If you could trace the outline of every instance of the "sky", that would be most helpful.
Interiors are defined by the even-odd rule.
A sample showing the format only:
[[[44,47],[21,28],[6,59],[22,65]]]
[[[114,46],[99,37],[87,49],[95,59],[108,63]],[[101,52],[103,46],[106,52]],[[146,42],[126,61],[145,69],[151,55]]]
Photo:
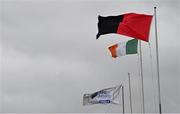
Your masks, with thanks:
[[[122,112],[122,105],[100,105],[82,106],[83,93],[92,93],[102,89],[112,87],[123,83],[125,90],[125,112],[130,112],[128,82],[128,71],[131,75],[132,100],[133,112],[142,113],[141,79],[138,72],[139,66],[139,62],[137,54],[124,56],[116,59],[112,58],[107,48],[113,44],[133,39],[126,36],[114,34],[103,35],[96,41],[98,15],[107,16],[114,15],[118,15],[130,12],[141,13],[153,15],[154,13],[153,6],[157,7],[158,44],[159,48],[160,72],[161,99],[162,103],[162,112],[171,113],[180,113],[180,49],[180,41],[179,37],[180,27],[180,0],[1,0],[0,17],[0,60],[1,58],[0,67],[0,112],[5,113],[65,113],[105,113]],[[143,73],[144,82],[145,112],[151,113],[158,112],[158,96],[157,83],[155,33],[154,19],[153,19],[150,32],[150,39],[149,43],[142,41]]]

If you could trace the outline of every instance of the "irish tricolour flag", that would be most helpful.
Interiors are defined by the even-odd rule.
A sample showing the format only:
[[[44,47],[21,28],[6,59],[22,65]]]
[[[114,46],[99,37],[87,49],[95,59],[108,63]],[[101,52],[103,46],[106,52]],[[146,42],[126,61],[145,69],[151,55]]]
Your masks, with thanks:
[[[115,57],[123,56],[129,54],[136,54],[137,53],[137,49],[138,41],[137,39],[133,39],[131,40],[130,40],[126,42],[122,42],[109,47],[109,49],[111,53],[112,57],[117,58]]]

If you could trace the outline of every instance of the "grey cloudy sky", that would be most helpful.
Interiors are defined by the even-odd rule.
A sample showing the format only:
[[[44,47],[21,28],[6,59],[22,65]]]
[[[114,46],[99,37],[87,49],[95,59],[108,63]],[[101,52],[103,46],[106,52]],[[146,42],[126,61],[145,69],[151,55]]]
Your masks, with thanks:
[[[117,85],[123,83],[125,87],[125,111],[130,112],[129,104],[128,81],[127,72],[131,72],[133,112],[142,112],[140,84],[140,78],[138,75],[138,59],[137,55],[130,55],[115,59],[112,59],[107,48],[113,44],[131,39],[130,37],[114,34],[102,36],[99,40],[95,39],[97,32],[97,16],[100,15],[106,16],[111,15],[118,15],[129,12],[143,13],[148,14],[153,14],[153,7],[157,5],[158,36],[159,44],[160,66],[161,89],[162,99],[162,111],[171,113],[174,112],[180,112],[180,62],[180,41],[179,37],[180,27],[180,0],[102,0],[39,0],[1,0],[1,16],[0,24],[1,28],[0,51],[1,64],[0,69],[0,77],[1,81],[0,86],[0,112],[45,112],[49,113],[60,112],[72,112],[77,113],[81,112],[85,113],[90,112],[123,112],[120,105],[103,105],[82,106],[82,97],[84,93],[91,93],[101,89]],[[142,42],[145,100],[145,108],[146,112],[158,112],[157,79],[156,73],[155,50],[154,19],[151,26],[150,43]],[[152,54],[152,62],[153,77],[151,71],[151,63],[150,54]],[[152,47],[150,52],[149,44]]]

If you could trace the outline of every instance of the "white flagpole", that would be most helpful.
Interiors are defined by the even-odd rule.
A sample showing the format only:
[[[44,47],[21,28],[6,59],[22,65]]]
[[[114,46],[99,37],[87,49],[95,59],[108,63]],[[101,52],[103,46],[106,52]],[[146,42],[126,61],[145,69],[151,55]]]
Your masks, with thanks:
[[[139,52],[140,66],[140,72],[141,80],[141,84],[142,98],[142,112],[145,113],[145,109],[144,96],[144,87],[143,76],[143,72],[142,61],[142,57],[141,44],[141,40],[139,40]]]
[[[159,59],[158,46],[158,40],[157,29],[157,25],[156,12],[156,7],[154,7],[154,11],[155,21],[155,30],[156,44],[156,52],[157,66],[157,73],[158,79],[157,77],[158,83],[158,90],[159,104],[159,113],[161,114],[162,113],[161,108],[161,100],[160,87],[160,79],[159,66]]]
[[[124,86],[122,84],[122,104],[123,114],[125,114],[124,105]]]
[[[129,94],[130,104],[130,108],[131,114],[132,114],[132,105],[131,92],[131,88],[130,77],[130,73],[128,71],[128,75],[129,85]]]

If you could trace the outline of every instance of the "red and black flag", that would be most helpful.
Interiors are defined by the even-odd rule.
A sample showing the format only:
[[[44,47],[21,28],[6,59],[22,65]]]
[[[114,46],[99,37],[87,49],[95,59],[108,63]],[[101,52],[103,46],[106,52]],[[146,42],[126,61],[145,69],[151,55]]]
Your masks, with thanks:
[[[96,37],[97,40],[100,36],[101,35],[113,33],[115,33],[131,37],[134,37],[132,38],[143,40],[147,42],[149,41],[149,35],[150,27],[152,19],[153,16],[151,15],[140,14],[133,13],[129,13],[125,14],[116,16],[111,16],[105,17],[99,16],[98,19],[99,20],[98,25],[98,33]]]

